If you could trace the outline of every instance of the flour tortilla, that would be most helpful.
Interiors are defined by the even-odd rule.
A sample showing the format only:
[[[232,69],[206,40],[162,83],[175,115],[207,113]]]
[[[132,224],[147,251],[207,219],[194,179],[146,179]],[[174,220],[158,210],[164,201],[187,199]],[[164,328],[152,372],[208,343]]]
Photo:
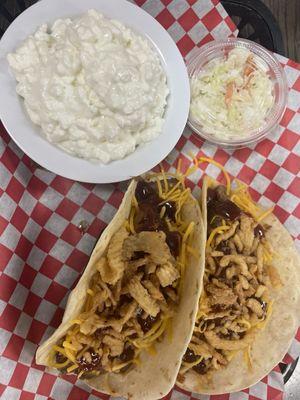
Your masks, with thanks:
[[[251,351],[252,369],[248,369],[241,350],[227,367],[213,373],[211,381],[192,370],[187,372],[184,377],[184,382],[177,382],[177,384],[187,390],[203,394],[221,394],[239,391],[255,384],[270,372],[283,358],[287,352],[299,326],[300,308],[300,257],[288,232],[274,215],[270,215],[263,221],[271,227],[266,233],[266,237],[275,252],[273,263],[279,273],[283,287],[271,290],[271,296],[274,300],[273,311],[267,324],[263,330],[257,332]],[[207,230],[207,195],[208,181],[211,188],[220,184],[210,178],[204,178],[202,193],[202,213],[204,221],[205,230]]]
[[[195,221],[195,228],[192,246],[199,249],[200,258],[189,256],[187,268],[183,283],[183,289],[178,311],[174,317],[172,328],[173,332],[171,340],[165,336],[161,342],[156,344],[157,355],[150,355],[146,352],[142,352],[140,356],[141,363],[126,373],[122,374],[111,373],[85,380],[88,385],[102,392],[115,396],[123,396],[127,398],[139,400],[158,399],[167,394],[175,383],[176,377],[180,367],[180,361],[185,352],[192,335],[198,304],[204,267],[204,257],[205,253],[204,244],[204,231],[200,208],[196,200],[191,196],[189,201],[185,204],[182,210],[183,218],[186,222]],[[38,348],[36,355],[36,360],[38,364],[49,366],[48,358],[53,345],[57,343],[66,333],[72,324],[72,320],[82,311],[90,280],[95,271],[94,265],[104,253],[107,248],[112,236],[119,230],[129,216],[131,205],[137,182],[133,180],[129,186],[122,203],[118,211],[111,222],[102,234],[92,253],[88,264],[76,287],[71,293],[68,300],[62,323],[51,337]]]

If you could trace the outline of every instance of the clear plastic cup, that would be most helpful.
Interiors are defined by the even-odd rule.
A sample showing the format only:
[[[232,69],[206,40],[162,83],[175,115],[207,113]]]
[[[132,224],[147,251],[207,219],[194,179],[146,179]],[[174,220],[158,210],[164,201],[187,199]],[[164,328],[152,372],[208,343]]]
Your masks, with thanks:
[[[273,132],[278,126],[286,108],[288,92],[288,88],[285,74],[279,62],[273,54],[260,45],[248,40],[242,39],[231,38],[224,41],[217,41],[211,42],[194,51],[187,61],[187,67],[190,79],[198,75],[206,64],[215,58],[226,57],[229,51],[237,47],[248,49],[255,55],[256,61],[260,59],[263,66],[268,68],[267,72],[273,85],[274,103],[267,113],[261,125],[257,128],[245,131],[244,127],[239,136],[228,138],[222,137],[222,132],[217,130],[213,133],[208,128],[203,121],[201,122],[190,113],[188,121],[189,126],[198,134],[203,138],[221,147],[238,148],[245,147],[253,143],[261,140]],[[213,112],[210,118],[213,118]]]

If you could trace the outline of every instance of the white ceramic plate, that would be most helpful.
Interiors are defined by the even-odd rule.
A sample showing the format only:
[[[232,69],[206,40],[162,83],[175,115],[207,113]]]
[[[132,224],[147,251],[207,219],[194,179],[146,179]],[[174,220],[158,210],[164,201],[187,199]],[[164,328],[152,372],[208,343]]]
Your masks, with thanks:
[[[157,21],[139,7],[125,0],[42,0],[24,11],[9,27],[2,38],[0,44],[0,117],[9,134],[22,150],[40,165],[53,172],[68,178],[83,182],[104,183],[122,181],[141,174],[152,168],[165,158],[174,147],[182,134],[188,115],[190,98],[189,81],[185,65],[177,46],[169,35]],[[51,23],[60,18],[72,17],[84,13],[90,9],[95,9],[103,13],[106,17],[117,19],[138,32],[145,35],[154,45],[161,57],[167,76],[170,92],[163,131],[157,138],[150,142],[137,148],[135,152],[123,159],[106,165],[99,163],[93,163],[69,155],[44,139],[40,133],[40,128],[32,123],[23,107],[23,101],[15,92],[16,82],[6,59],[7,53],[14,51],[26,37],[34,32],[43,22]]]

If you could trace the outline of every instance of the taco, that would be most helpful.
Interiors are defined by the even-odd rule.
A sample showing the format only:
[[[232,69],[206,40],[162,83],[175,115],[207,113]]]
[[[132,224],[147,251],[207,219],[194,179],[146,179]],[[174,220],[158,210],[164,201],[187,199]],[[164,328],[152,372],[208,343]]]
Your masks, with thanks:
[[[37,349],[36,362],[56,369],[61,373],[75,374],[90,386],[102,392],[116,396],[123,396],[133,399],[156,399],[166,395],[175,383],[181,359],[191,338],[200,292],[200,284],[204,266],[204,229],[199,205],[180,177],[167,177],[164,173],[145,179],[133,180],[116,215],[102,234],[93,251],[88,264],[77,285],[69,297],[62,323],[51,337]]]
[[[178,385],[188,390],[205,394],[223,394],[242,390],[256,383],[266,375],[282,360],[288,349],[299,325],[300,289],[300,260],[289,234],[270,210],[263,210],[253,202],[245,185],[237,180],[235,189],[231,185],[227,174],[227,188],[208,178],[204,179],[202,191],[202,209],[205,227],[207,231],[205,270],[203,278],[203,285],[192,339],[184,356],[177,380]]]

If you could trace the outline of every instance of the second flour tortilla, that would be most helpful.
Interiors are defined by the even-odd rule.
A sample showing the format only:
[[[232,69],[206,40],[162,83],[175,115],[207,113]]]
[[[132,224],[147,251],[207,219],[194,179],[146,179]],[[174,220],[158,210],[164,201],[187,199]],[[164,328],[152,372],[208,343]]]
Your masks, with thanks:
[[[241,350],[226,367],[213,373],[211,381],[190,369],[184,376],[184,381],[176,383],[181,387],[190,391],[206,394],[221,394],[239,391],[255,384],[270,372],[283,358],[287,352],[299,326],[300,318],[300,257],[296,250],[291,236],[275,216],[271,214],[263,222],[271,227],[265,234],[275,253],[272,263],[279,273],[283,286],[278,289],[271,289],[271,295],[274,300],[272,314],[264,329],[257,332],[251,350],[252,369],[249,369]],[[211,178],[204,179],[202,191],[202,208],[205,230],[207,230],[207,193],[208,181],[211,187],[219,184],[215,181],[212,185]]]

